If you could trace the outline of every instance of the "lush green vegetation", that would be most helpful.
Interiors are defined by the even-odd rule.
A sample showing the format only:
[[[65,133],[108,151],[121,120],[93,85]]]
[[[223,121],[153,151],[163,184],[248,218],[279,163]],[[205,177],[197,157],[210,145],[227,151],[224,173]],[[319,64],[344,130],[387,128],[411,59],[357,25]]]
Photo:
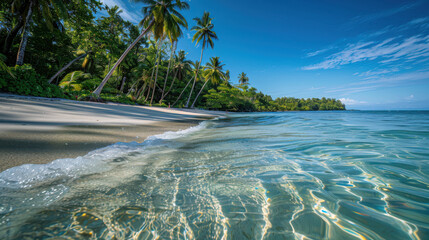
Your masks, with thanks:
[[[136,0],[144,3],[142,20],[139,27],[121,18],[121,8],[103,6],[99,0],[69,0],[65,1],[53,0],[5,0],[0,3],[0,91],[35,96],[68,98],[82,100],[112,101],[130,104],[145,104],[149,105],[200,108],[234,111],[280,111],[303,110],[342,110],[345,106],[337,99],[308,99],[282,98],[274,99],[249,86],[249,78],[244,72],[238,75],[239,84],[231,86],[229,72],[219,57],[211,57],[207,64],[202,63],[205,48],[215,48],[215,42],[218,38],[210,12],[204,12],[202,16],[194,18],[191,30],[195,32],[192,41],[201,46],[201,55],[199,60],[186,59],[186,52],[182,50],[177,51],[177,43],[183,34],[183,29],[188,28],[188,23],[181,13],[190,7],[187,2],[178,0]],[[96,12],[104,11],[101,17],[96,18]]]

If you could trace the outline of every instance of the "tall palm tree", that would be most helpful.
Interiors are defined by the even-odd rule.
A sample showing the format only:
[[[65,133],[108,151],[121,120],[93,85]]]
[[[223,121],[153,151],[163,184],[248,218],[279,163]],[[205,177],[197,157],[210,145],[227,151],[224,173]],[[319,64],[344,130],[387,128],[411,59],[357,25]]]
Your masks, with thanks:
[[[183,33],[181,27],[187,28],[187,21],[183,18],[177,17],[181,14],[176,11],[176,12],[171,15],[166,14],[164,18],[164,24],[163,29],[154,29],[154,35],[155,39],[159,39],[161,42],[164,38],[168,37],[172,46],[176,46],[174,44]],[[159,55],[158,63],[156,66],[155,80],[153,84],[153,90],[151,98],[150,104],[151,106],[154,98],[154,94],[156,90],[156,85],[158,76],[158,72],[161,59]],[[179,1],[181,0],[176,0],[175,4],[178,9],[189,9],[189,4],[185,2]],[[171,63],[172,57],[174,52],[172,47],[168,68],[165,80],[164,87],[162,90],[162,96],[164,93],[167,77],[168,79],[169,70]],[[174,3],[169,3],[172,4]]]
[[[142,12],[144,15],[142,22],[145,29],[136,39],[126,50],[114,65],[106,76],[101,83],[93,93],[98,97],[100,94],[104,86],[112,75],[118,66],[123,60],[130,51],[139,41],[144,36],[151,30],[153,32],[155,40],[162,39],[166,32],[171,31],[177,30],[177,25],[186,26],[186,19],[177,11],[179,10],[186,9],[186,5],[179,0],[134,0],[139,2],[143,2],[146,6],[142,8]]]
[[[64,19],[68,16],[66,7],[63,1],[57,0],[14,0],[12,3],[12,12],[17,11],[20,9],[23,14],[25,20],[22,26],[22,37],[20,43],[16,61],[16,65],[23,65],[24,61],[25,50],[27,45],[29,34],[30,23],[34,12],[41,15],[45,21],[49,29],[53,29],[54,16],[58,16],[59,18]]]
[[[180,25],[175,25],[171,30],[167,32],[171,45],[171,49],[170,58],[168,66],[166,75],[164,81],[164,86],[163,86],[161,98],[160,102],[160,104],[163,98],[164,98],[166,85],[170,70],[170,68],[177,46],[177,42],[179,38],[183,35],[183,33],[180,27]],[[184,2],[180,3],[184,6],[181,7],[188,9],[189,8],[189,4],[188,4]],[[185,26],[187,29],[187,22],[185,22]]]
[[[210,46],[213,49],[214,45],[213,39],[218,39],[217,35],[216,34],[213,30],[214,26],[212,23],[213,18],[210,17],[210,13],[205,11],[202,18],[194,18],[194,19],[197,23],[198,24],[191,29],[192,30],[196,31],[196,32],[193,37],[193,41],[197,44],[202,40],[202,48],[201,55],[199,63],[197,67],[197,75],[195,76],[193,85],[185,107],[188,107],[190,99],[192,95],[193,90],[195,86],[195,83],[198,78],[198,69],[200,68],[202,61],[203,53],[206,46]]]
[[[200,90],[190,108],[194,108],[194,106],[198,98],[208,82],[210,81],[212,84],[216,85],[220,83],[221,81],[225,80],[225,72],[224,74],[223,69],[224,63],[223,65],[221,61],[219,61],[219,57],[213,57],[209,60],[211,61],[206,65],[204,73],[206,81]]]
[[[175,58],[175,62],[174,66],[175,72],[172,83],[171,84],[168,90],[161,99],[160,102],[162,102],[165,97],[169,94],[172,89],[173,86],[176,79],[180,80],[179,81],[183,79],[186,74],[186,73],[191,71],[191,65],[192,61],[186,59],[186,55],[185,51],[181,50]]]
[[[154,94],[156,90],[156,82],[158,75],[159,67],[162,57],[163,48],[161,47],[163,39],[162,38],[158,40],[156,44],[156,50],[155,67],[154,69],[156,74],[155,75],[155,80],[156,81],[152,81],[154,72],[152,72],[152,75],[150,80],[151,84],[153,82],[152,93],[151,102],[150,100],[150,105],[152,105],[153,97],[154,99]]]
[[[243,84],[248,84],[249,80],[249,78],[248,78],[246,73],[242,72],[243,73],[240,73],[238,77],[239,81],[240,84],[245,85]]]

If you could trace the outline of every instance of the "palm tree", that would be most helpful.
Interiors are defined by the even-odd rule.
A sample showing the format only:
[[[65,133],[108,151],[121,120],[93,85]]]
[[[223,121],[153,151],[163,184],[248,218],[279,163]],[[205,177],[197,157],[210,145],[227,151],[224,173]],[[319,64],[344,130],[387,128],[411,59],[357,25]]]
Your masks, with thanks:
[[[192,69],[191,72],[193,76],[191,78],[186,85],[182,90],[182,91],[179,96],[173,104],[172,106],[175,106],[176,104],[180,99],[182,95],[185,91],[191,82],[192,80],[197,79],[194,81],[194,85],[197,80],[198,82],[198,79],[196,78],[199,74],[196,73],[201,71],[201,69],[198,69],[199,63],[200,62],[196,61],[190,63]]]
[[[75,62],[82,58],[86,57],[88,54],[88,52],[85,52],[81,53],[81,51],[79,51],[77,52],[82,54],[80,55],[71,61],[62,68],[55,74],[49,79],[48,83],[52,83],[52,81],[56,78],[64,71],[69,67]]]
[[[198,98],[208,82],[210,81],[212,84],[216,85],[220,83],[221,81],[225,80],[225,74],[222,70],[224,65],[220,60],[219,62],[219,57],[212,57],[209,63],[207,63],[205,73],[204,71],[206,81],[200,90],[190,108],[194,108],[194,106]]]
[[[169,94],[172,89],[174,83],[176,79],[181,80],[183,79],[186,73],[191,71],[191,67],[192,61],[186,59],[186,55],[185,51],[181,50],[175,58],[175,64],[174,66],[175,72],[172,83],[171,84],[168,90],[161,99],[160,102],[161,103],[165,97]]]
[[[239,74],[238,79],[239,77],[239,83],[243,85],[246,84],[248,84],[249,80],[249,78],[248,78],[246,73],[242,72],[243,73]]]
[[[24,9],[21,13],[26,17],[22,26],[22,36],[18,52],[16,61],[16,65],[23,65],[24,61],[25,50],[27,45],[29,34],[30,23],[33,15],[33,9],[36,9],[36,13],[41,15],[45,21],[49,29],[53,29],[54,16],[57,16],[63,19],[67,18],[67,10],[63,1],[55,0],[28,0],[30,1],[22,0],[14,0],[12,3],[12,12],[13,12],[19,9],[21,10]]]
[[[171,49],[170,58],[168,66],[167,71],[165,78],[163,87],[162,92],[160,103],[165,96],[165,90],[168,77],[170,70],[170,68],[177,46],[178,37],[179,39],[183,34],[183,33],[179,25],[175,25],[176,27],[167,32],[171,45]],[[183,4],[183,8],[184,8],[188,9],[189,7],[188,3],[180,3]],[[188,27],[187,24],[187,22],[184,22],[186,28]]]
[[[227,86],[231,86],[230,81],[230,70],[226,70],[225,75],[225,79],[224,80]]]
[[[136,0],[134,1],[142,2],[148,6],[143,7],[142,10],[144,17],[141,23],[146,28],[137,38],[126,50],[114,65],[106,76],[101,83],[93,93],[98,97],[100,94],[104,86],[112,75],[116,69],[130,51],[139,41],[144,36],[151,30],[153,32],[155,40],[162,39],[166,32],[172,31],[176,31],[178,25],[186,26],[186,20],[177,10],[189,8],[189,5],[183,3],[179,0]],[[154,89],[156,84],[154,83]]]
[[[156,44],[156,50],[155,67],[154,69],[156,73],[155,76],[155,80],[156,81],[152,81],[154,72],[152,72],[152,75],[150,80],[151,84],[153,82],[152,95],[150,103],[151,106],[154,96],[154,94],[156,90],[156,82],[158,75],[159,68],[160,62],[162,58],[162,54],[163,50],[161,45],[163,39],[159,39]]]
[[[108,59],[108,69],[110,69],[113,58],[114,52],[116,52],[119,56],[118,51],[118,45],[116,40],[118,39],[118,35],[119,35],[116,30],[119,27],[117,26],[123,22],[122,16],[121,18],[120,14],[124,12],[116,5],[112,7],[105,6],[108,14],[108,17],[101,17],[103,23],[107,24],[108,26],[108,35],[105,37],[109,39],[108,42],[107,46],[108,44],[109,53],[107,57]]]
[[[187,28],[187,22],[184,17],[180,15],[177,11],[173,12],[172,10],[172,14],[166,14],[163,17],[163,29],[154,29],[154,35],[155,39],[159,39],[161,42],[167,35],[173,47],[175,45],[174,42],[176,42],[181,35],[182,37],[183,33],[181,27]],[[161,57],[159,56],[158,62],[156,68],[155,80],[153,84],[153,89],[150,104],[151,106],[154,98],[154,94],[156,90],[156,86],[159,68]],[[178,9],[189,9],[189,4],[185,2],[179,1],[181,0],[176,0],[175,4]],[[168,76],[172,58],[174,52],[172,47],[169,63],[163,90],[162,91],[162,95],[164,95],[165,86]],[[171,0],[169,0],[170,4],[173,4]]]
[[[192,30],[196,31],[196,32],[193,37],[193,43],[195,40],[197,45],[202,39],[202,48],[201,55],[199,63],[197,67],[196,75],[194,79],[193,85],[185,107],[188,107],[190,99],[192,95],[193,90],[195,86],[195,83],[198,77],[198,70],[201,65],[202,61],[203,53],[206,46],[209,45],[213,49],[214,45],[213,39],[218,39],[217,35],[216,34],[213,30],[214,26],[212,23],[212,18],[210,18],[209,13],[210,12],[204,12],[203,17],[201,18],[194,18],[194,19],[197,23],[198,24],[191,29]]]

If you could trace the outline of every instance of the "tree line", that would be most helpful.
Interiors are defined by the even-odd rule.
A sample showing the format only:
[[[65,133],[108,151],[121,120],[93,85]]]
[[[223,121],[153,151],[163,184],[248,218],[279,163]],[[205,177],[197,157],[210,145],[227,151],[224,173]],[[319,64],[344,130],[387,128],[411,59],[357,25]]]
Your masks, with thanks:
[[[244,72],[238,75],[239,84],[233,85],[230,81],[230,73],[217,55],[212,57],[203,65],[204,50],[215,47],[215,43],[218,38],[210,12],[204,12],[201,17],[194,18],[191,27],[181,13],[190,7],[187,1],[175,0],[135,0],[144,4],[142,9],[143,17],[138,25],[125,20],[121,16],[122,10],[117,6],[109,7],[104,5],[98,0],[5,0],[0,3],[0,90],[19,94],[52,97],[60,97],[81,100],[110,101],[132,104],[213,109],[233,111],[279,111],[302,110],[342,110],[346,107],[337,99],[306,99],[284,98],[273,99],[249,86],[249,79]],[[183,30],[190,28],[194,33],[192,41],[202,47],[199,60],[188,59],[185,50],[177,50],[177,44],[183,35]],[[97,17],[99,11],[106,13]]]

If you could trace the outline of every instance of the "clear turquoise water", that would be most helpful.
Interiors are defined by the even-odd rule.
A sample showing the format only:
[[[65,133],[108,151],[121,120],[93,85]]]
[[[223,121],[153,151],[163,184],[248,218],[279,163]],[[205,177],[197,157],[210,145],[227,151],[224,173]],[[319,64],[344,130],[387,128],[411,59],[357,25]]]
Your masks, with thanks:
[[[429,112],[350,112],[311,112],[263,113],[232,115],[227,118],[204,122],[200,126],[176,133],[168,133],[152,137],[143,143],[116,144],[76,159],[62,159],[46,165],[25,165],[0,172],[0,239],[48,238],[63,239],[89,239],[94,238],[117,239],[403,239],[429,239]]]

